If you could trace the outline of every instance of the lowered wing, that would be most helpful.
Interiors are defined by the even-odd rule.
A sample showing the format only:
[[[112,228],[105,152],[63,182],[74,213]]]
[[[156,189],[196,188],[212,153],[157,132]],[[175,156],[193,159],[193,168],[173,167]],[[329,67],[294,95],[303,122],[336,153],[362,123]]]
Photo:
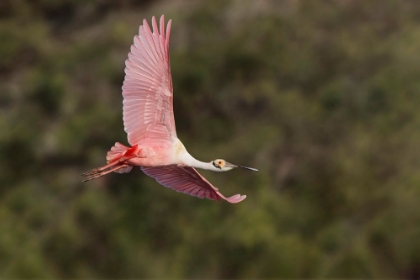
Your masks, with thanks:
[[[246,198],[246,196],[238,194],[228,198],[222,195],[216,187],[215,187],[196,171],[193,167],[173,165],[167,165],[169,166],[151,167],[141,167],[142,171],[149,176],[154,178],[159,183],[178,192],[180,192],[201,198],[205,198],[220,201],[221,198],[231,203],[236,203],[240,202]]]

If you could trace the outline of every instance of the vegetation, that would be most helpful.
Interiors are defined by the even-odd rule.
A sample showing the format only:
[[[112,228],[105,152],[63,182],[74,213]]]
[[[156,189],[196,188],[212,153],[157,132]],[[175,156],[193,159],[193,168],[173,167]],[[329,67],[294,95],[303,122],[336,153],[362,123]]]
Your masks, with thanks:
[[[381,0],[277,1],[147,1],[5,0],[0,5],[0,121],[2,129],[0,133],[0,276],[4,278],[207,278],[420,278],[420,273],[420,52],[420,4],[416,1]],[[224,158],[231,162],[257,167],[259,174],[238,170],[222,174],[201,172],[227,195],[246,194],[249,198],[237,205],[197,199],[166,189],[136,169],[126,175],[113,174],[85,184],[81,183],[80,173],[104,164],[106,151],[117,141],[127,144],[122,122],[121,87],[124,76],[124,64],[132,39],[143,19],[162,14],[173,19],[171,58],[175,97],[174,106],[178,135],[193,155],[202,160]]]

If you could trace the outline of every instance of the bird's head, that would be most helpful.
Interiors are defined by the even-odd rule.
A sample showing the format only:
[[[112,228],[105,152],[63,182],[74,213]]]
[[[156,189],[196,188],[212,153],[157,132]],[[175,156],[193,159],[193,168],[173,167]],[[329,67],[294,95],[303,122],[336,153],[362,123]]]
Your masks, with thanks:
[[[258,171],[258,170],[254,168],[237,165],[232,164],[222,159],[217,159],[211,162],[215,169],[215,171],[220,171],[220,172],[224,171],[228,171],[234,168],[242,168],[247,169],[253,171]]]

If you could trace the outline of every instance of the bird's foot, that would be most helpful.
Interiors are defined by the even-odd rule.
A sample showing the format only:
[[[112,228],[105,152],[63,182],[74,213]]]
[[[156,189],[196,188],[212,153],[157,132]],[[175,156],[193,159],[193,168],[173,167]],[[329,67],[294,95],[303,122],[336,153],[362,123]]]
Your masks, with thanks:
[[[127,168],[129,165],[124,164],[120,165],[115,165],[115,163],[113,163],[102,167],[96,168],[93,169],[93,170],[83,173],[82,176],[86,178],[81,182],[86,182],[103,176],[107,174],[118,170],[123,168]]]

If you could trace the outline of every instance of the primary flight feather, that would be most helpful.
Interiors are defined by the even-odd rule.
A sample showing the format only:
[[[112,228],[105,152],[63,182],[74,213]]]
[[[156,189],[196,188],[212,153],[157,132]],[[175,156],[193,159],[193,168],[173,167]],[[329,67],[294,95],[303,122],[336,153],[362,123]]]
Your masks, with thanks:
[[[155,17],[152,18],[153,33],[147,21],[143,19],[143,24],[139,29],[139,35],[135,37],[126,61],[125,76],[123,87],[123,113],[124,129],[128,136],[129,147],[117,142],[107,154],[107,165],[92,170],[83,174],[86,181],[103,176],[111,172],[125,173],[130,172],[133,166],[140,166],[143,172],[149,176],[155,178],[157,182],[173,190],[201,198],[216,200],[223,199],[231,203],[238,203],[247,197],[239,194],[227,198],[221,194],[219,190],[198,173],[195,168],[199,168],[218,172],[230,170],[239,167],[254,171],[258,169],[231,164],[221,159],[206,162],[198,161],[188,153],[181,141],[177,138],[173,110],[173,91],[170,67],[169,42],[171,27],[171,20],[169,20],[165,31],[165,18],[161,15],[159,29]]]

